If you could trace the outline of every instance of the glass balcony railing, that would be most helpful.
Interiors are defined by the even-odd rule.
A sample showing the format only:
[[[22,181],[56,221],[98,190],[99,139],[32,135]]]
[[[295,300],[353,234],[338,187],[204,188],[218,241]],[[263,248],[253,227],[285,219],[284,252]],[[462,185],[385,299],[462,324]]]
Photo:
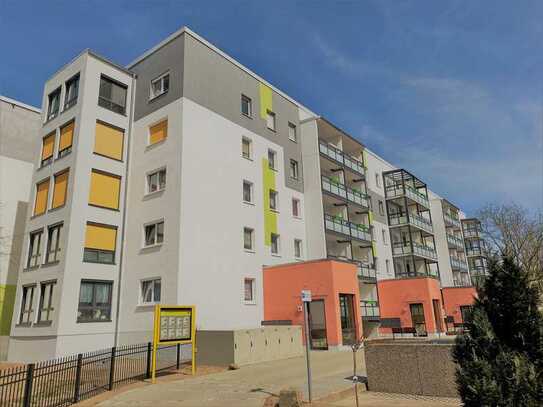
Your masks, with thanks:
[[[405,184],[405,193],[404,188],[401,184],[394,184],[392,185],[388,185],[385,187],[386,193],[386,198],[393,198],[403,196],[405,195],[414,201],[427,208],[430,208],[428,198],[423,194],[418,191],[413,187],[409,185]]]
[[[370,228],[368,226],[356,224],[345,220],[339,217],[335,217],[325,213],[325,223],[326,229],[339,233],[347,235],[359,240],[362,240],[370,242],[372,239]]]
[[[413,243],[413,249],[412,251],[411,246],[408,241],[406,244],[401,243],[397,243],[393,244],[392,250],[394,255],[409,255],[411,254],[429,258],[433,260],[437,260],[437,252],[432,248],[428,246],[414,242]]]
[[[379,318],[380,314],[379,305],[377,301],[369,301],[362,300],[360,301],[361,313],[361,317]]]
[[[466,255],[469,256],[483,256],[483,249],[480,247],[468,247],[470,246],[466,247]]]
[[[461,225],[460,220],[456,217],[450,214],[446,213],[443,214],[443,215],[445,223],[449,226],[460,227]]]
[[[429,233],[433,233],[433,227],[431,221],[419,215],[413,214],[409,214],[408,218],[406,214],[391,214],[389,217],[389,222],[390,226],[406,225],[410,224],[426,231]]]
[[[446,236],[447,238],[448,243],[459,249],[463,250],[464,248],[464,243],[462,239],[454,235],[447,234]]]
[[[365,194],[360,191],[355,190],[347,187],[343,184],[326,176],[322,176],[322,186],[323,190],[330,193],[343,198],[350,200],[349,201],[367,208],[369,208],[369,197]]]
[[[467,263],[463,260],[455,257],[454,256],[450,256],[450,260],[452,268],[455,269],[467,272],[468,271],[468,267]]]
[[[352,170],[360,174],[364,175],[365,171],[364,164],[359,160],[343,152],[336,147],[324,141],[320,140],[319,143],[319,149],[320,153],[335,161]]]
[[[479,237],[480,231],[477,229],[464,229],[463,232],[464,237],[467,238],[474,238]]]
[[[371,280],[376,280],[377,276],[376,275],[376,270],[374,266],[370,264],[361,262],[357,264],[358,268],[358,277],[362,279]]]

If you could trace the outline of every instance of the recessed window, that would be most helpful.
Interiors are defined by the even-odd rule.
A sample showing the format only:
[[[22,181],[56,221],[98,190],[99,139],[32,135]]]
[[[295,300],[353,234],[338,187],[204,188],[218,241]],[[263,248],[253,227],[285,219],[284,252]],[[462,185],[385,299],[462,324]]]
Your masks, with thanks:
[[[387,245],[388,244],[387,233],[385,229],[384,228],[381,230],[382,234],[382,240],[384,245]]]
[[[38,313],[38,323],[45,323],[52,322],[54,310],[53,303],[54,287],[55,289],[56,282],[52,281],[50,282],[45,282],[40,284],[40,295]]]
[[[65,125],[60,128],[60,135],[58,151],[58,156],[59,158],[63,157],[67,155],[72,151],[73,137],[75,125],[75,121],[71,121],[71,122]]]
[[[276,116],[274,112],[268,110],[267,112],[266,119],[267,128],[273,131],[277,130],[276,129]]]
[[[255,279],[251,278],[245,278],[244,281],[244,301],[247,302],[254,302],[255,300]]]
[[[298,163],[296,160],[291,159],[290,162],[290,177],[293,179],[297,180],[299,176],[299,172]]]
[[[288,129],[289,139],[294,142],[296,142],[298,141],[297,134],[297,129],[295,124],[289,122],[288,125]]]
[[[117,229],[115,226],[93,223],[88,222],[86,227],[85,242],[83,261],[86,262],[106,264],[113,264],[115,259]]]
[[[244,227],[244,249],[250,251],[254,250],[254,229],[246,227]]]
[[[295,258],[302,258],[302,240],[298,239],[294,239],[294,252]]]
[[[49,134],[42,139],[42,144],[41,167],[48,165],[53,162],[54,149],[55,145],[55,140],[56,132],[54,131]]]
[[[243,201],[247,203],[252,203],[253,201],[253,183],[245,180],[243,182]]]
[[[140,303],[143,305],[147,305],[160,303],[161,299],[161,278],[146,280],[141,281],[141,294]]]
[[[64,110],[69,109],[77,103],[79,83],[79,78],[81,77],[77,74],[65,83],[66,90],[64,108]]]
[[[126,111],[126,106],[127,86],[104,76],[101,76],[100,83],[98,105],[114,112],[125,115]]]
[[[280,236],[277,234],[271,233],[271,253],[275,255],[279,254],[280,250]]]
[[[378,206],[379,214],[382,216],[386,215],[385,214],[384,205],[383,201],[379,200],[378,202]]]
[[[268,149],[268,162],[269,168],[275,170],[277,169],[276,164],[277,166],[276,160],[277,154],[274,150]]]
[[[113,282],[106,281],[82,280],[80,290],[77,322],[106,322],[111,321],[111,313],[112,291]]]
[[[241,113],[249,117],[252,117],[252,102],[250,98],[242,94],[241,97]]]
[[[60,87],[58,88],[48,95],[48,102],[47,121],[51,120],[59,115],[60,105],[61,88]]]
[[[34,210],[34,216],[40,215],[46,212],[48,203],[48,197],[50,180],[48,177],[47,179],[37,184],[36,187],[35,203]]]
[[[163,141],[167,138],[168,132],[168,121],[167,119],[153,125],[149,129],[149,140],[148,144],[153,145]]]
[[[300,200],[295,198],[293,198],[292,201],[292,214],[293,216],[298,218],[301,217],[300,202]]]
[[[42,230],[38,230],[30,233],[29,238],[29,242],[27,262],[26,267],[29,268],[35,267],[39,265],[41,260],[41,248],[43,232]]]
[[[242,137],[242,156],[247,159],[252,159],[252,141],[249,139],[245,137]]]
[[[274,210],[278,210],[278,192],[274,190],[270,190],[269,193],[269,205],[270,209]]]
[[[66,201],[67,195],[67,191],[69,175],[69,170],[65,170],[61,172],[56,174],[55,174],[54,178],[53,193],[51,207],[53,209],[58,208],[64,206]]]
[[[379,173],[375,173],[375,182],[376,186],[380,188],[381,186],[381,179]]]
[[[164,221],[159,221],[159,222],[148,224],[144,226],[144,239],[145,239],[144,243],[145,247],[153,246],[162,244],[164,240]]]
[[[164,190],[166,185],[166,169],[165,168],[151,172],[147,176],[147,194],[151,193]]]
[[[36,285],[32,285],[28,286],[22,286],[22,300],[20,313],[19,320],[19,324],[26,325],[30,325],[34,320],[34,301],[35,291]]]
[[[385,261],[386,269],[387,274],[390,274],[390,262],[387,258]]]
[[[48,227],[47,244],[45,263],[51,263],[59,261],[61,249],[60,244],[60,240],[61,232],[63,225],[61,222],[61,224],[53,225]]]
[[[166,73],[151,81],[150,92],[150,100],[157,97],[168,92],[169,88],[169,73]]]
[[[122,161],[123,157],[124,141],[124,130],[115,126],[106,123],[98,120],[95,127],[95,136],[94,153],[106,157],[119,161]]]
[[[121,182],[121,177],[116,175],[93,169],[91,172],[91,179],[89,197],[89,204],[103,208],[117,210],[119,209]]]

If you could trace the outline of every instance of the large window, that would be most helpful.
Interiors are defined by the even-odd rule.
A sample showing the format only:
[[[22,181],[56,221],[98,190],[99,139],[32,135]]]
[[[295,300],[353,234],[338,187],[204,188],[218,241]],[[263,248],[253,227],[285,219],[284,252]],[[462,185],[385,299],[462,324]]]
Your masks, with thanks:
[[[73,139],[74,128],[76,122],[72,121],[60,128],[60,137],[58,151],[58,158],[62,157],[70,153],[72,149]]]
[[[56,281],[48,281],[40,284],[40,295],[38,313],[38,323],[48,323],[52,322],[54,313],[53,300],[54,288],[56,284]]]
[[[79,73],[66,82],[66,92],[65,97],[64,110],[68,109],[73,106],[77,103],[79,83]]]
[[[253,116],[252,115],[252,102],[250,98],[242,94],[241,97],[241,113],[249,117]]]
[[[84,257],[84,261],[87,262],[109,264],[113,264],[115,259],[117,229],[115,226],[92,223],[88,222],[86,227]]]
[[[149,194],[155,192],[164,190],[166,186],[166,170],[167,169],[163,168],[158,170],[153,171],[147,174],[147,193]]]
[[[43,167],[51,163],[52,163],[53,159],[55,143],[55,138],[56,132],[54,131],[49,134],[42,139],[42,148],[41,163],[41,167]]]
[[[144,226],[144,246],[146,247],[158,245],[163,243],[164,239],[164,221],[159,221],[157,222],[151,223]]]
[[[65,205],[67,195],[67,191],[69,175],[69,170],[65,170],[61,172],[54,175],[54,179],[53,192],[51,209],[58,208]]]
[[[119,209],[119,203],[121,183],[121,177],[111,174],[96,170],[92,170],[91,175],[91,181],[89,197],[89,204],[100,207],[110,209]]]
[[[254,229],[246,227],[244,229],[244,249],[249,251],[253,251],[254,249]]]
[[[123,159],[124,137],[124,130],[109,124],[97,120],[95,131],[95,138],[94,153],[100,155],[120,161]]]
[[[155,304],[160,303],[161,299],[161,278],[153,279],[145,280],[141,281],[141,292],[140,303],[143,305]]]
[[[153,125],[149,129],[149,146],[163,141],[167,138],[168,132],[168,121],[167,119]]]
[[[34,210],[34,216],[40,215],[46,212],[48,203],[50,178],[47,179],[37,184],[36,187],[35,203]]]
[[[295,160],[291,159],[290,162],[290,177],[293,179],[297,180],[299,176],[299,171],[298,162]]]
[[[168,92],[169,88],[169,81],[170,83],[169,77],[170,77],[169,73],[166,73],[151,81],[150,92],[150,100]]]
[[[30,233],[29,238],[28,256],[27,261],[26,267],[29,268],[36,267],[40,264],[41,258],[41,248],[43,232],[42,230],[38,230]]]
[[[62,223],[54,225],[48,227],[47,244],[46,257],[45,262],[48,263],[59,261],[61,249],[60,244],[60,240],[61,232],[63,225]]]
[[[22,286],[22,300],[19,319],[19,324],[24,325],[30,325],[34,320],[34,301],[35,291],[36,285],[31,285],[27,286]]]
[[[126,112],[126,104],[127,86],[117,82],[104,76],[102,76],[100,80],[99,96],[98,105],[115,112],[124,115]]]
[[[49,94],[48,98],[48,102],[47,121],[51,120],[59,115],[60,105],[61,88],[59,87],[51,93]]]
[[[255,279],[251,278],[245,278],[244,281],[244,300],[245,302],[254,303],[255,299]]]
[[[106,281],[82,280],[80,290],[78,313],[77,322],[106,322],[111,321],[112,282]]]

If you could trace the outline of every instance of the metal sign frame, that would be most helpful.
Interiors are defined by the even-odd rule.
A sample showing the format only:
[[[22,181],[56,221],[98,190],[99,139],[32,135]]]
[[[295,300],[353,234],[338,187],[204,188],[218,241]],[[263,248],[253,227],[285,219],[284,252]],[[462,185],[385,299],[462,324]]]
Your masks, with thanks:
[[[156,304],[154,311],[153,347],[152,358],[152,382],[155,383],[156,373],[157,350],[160,345],[185,344],[192,344],[192,359],[191,361],[192,375],[195,375],[196,369],[195,357],[196,349],[196,327],[195,323],[196,319],[195,306],[173,305],[166,305]],[[176,314],[186,314],[188,311],[190,314],[190,336],[188,339],[184,338],[170,339],[161,339],[161,318],[164,313],[173,314],[167,316],[176,316]]]

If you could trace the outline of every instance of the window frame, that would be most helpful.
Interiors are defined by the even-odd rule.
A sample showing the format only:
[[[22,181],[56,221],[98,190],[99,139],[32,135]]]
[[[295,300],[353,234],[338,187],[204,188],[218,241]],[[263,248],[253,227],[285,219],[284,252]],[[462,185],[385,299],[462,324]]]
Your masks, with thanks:
[[[292,216],[297,219],[301,219],[302,218],[301,213],[301,203],[300,199],[296,198],[292,198]],[[296,206],[296,210],[295,212],[295,208]]]
[[[167,168],[168,167],[165,166],[146,172],[145,183],[145,196],[150,195],[162,192],[166,189],[167,177]],[[150,178],[156,174],[157,180],[157,190],[151,191],[150,187],[151,183],[150,182]],[[160,177],[161,173],[164,173],[164,183],[162,189],[160,186],[162,185],[160,181]]]
[[[27,251],[26,268],[27,270],[34,269],[40,266],[42,257],[42,251],[41,253],[42,246],[43,234],[44,230],[41,228],[36,230],[29,232],[29,241]],[[39,252],[33,255],[34,250],[34,245],[33,236],[38,236],[38,244],[37,246]],[[35,264],[31,264],[31,259],[35,259]]]
[[[159,247],[163,245],[165,240],[165,222],[163,218],[157,220],[148,222],[143,225],[143,240],[142,249],[146,249],[155,247]],[[153,235],[154,233],[153,243],[147,245],[147,228],[154,227]],[[158,231],[160,223],[162,226],[162,241],[158,242],[158,238],[159,234]]]
[[[244,226],[243,231],[243,247],[246,252],[249,252],[254,253],[255,249],[255,242],[254,238],[255,234],[254,228],[248,227],[249,226]],[[245,243],[246,243],[245,237],[247,232],[249,233],[250,241],[250,248],[246,247]]]
[[[153,277],[151,278],[140,279],[140,285],[139,300],[138,304],[141,306],[148,306],[153,305],[160,304],[162,299],[162,277]],[[145,297],[144,284],[146,283],[152,283],[151,301],[145,301]],[[159,297],[158,302],[155,297],[156,285],[157,282],[160,282]]]
[[[294,257],[297,259],[303,259],[303,243],[302,239],[294,238]],[[298,253],[296,253],[297,251],[298,249]]]
[[[123,180],[122,176],[112,173],[99,169],[95,168],[91,168],[91,172],[89,188],[89,192],[88,205],[94,207],[114,211],[119,212],[121,207],[122,190],[123,186]],[[95,173],[103,176],[117,179],[119,182],[118,199],[115,207],[106,206],[91,202],[92,182],[92,174]]]
[[[102,74],[101,73],[100,78],[98,93],[98,106],[104,108],[113,112],[121,115],[126,116],[127,103],[128,89],[128,85],[122,83],[106,75]],[[124,89],[124,105],[119,105],[115,102],[104,97],[100,95],[100,91],[102,80],[103,80]],[[122,111],[116,110],[112,107],[118,107],[122,108]]]
[[[297,126],[291,122],[288,122],[288,134],[289,140],[293,142],[298,143],[298,139]],[[291,137],[291,131],[292,129],[292,135],[293,133],[294,137]]]
[[[54,288],[58,282],[55,280],[48,281],[40,282],[40,289],[38,307],[37,320],[36,324],[46,324],[48,325],[52,323],[55,309],[53,305],[53,296],[55,292]],[[50,287],[47,306],[48,307],[44,307],[45,290],[48,288],[46,287]],[[46,318],[42,318],[44,311],[46,314]]]
[[[149,101],[151,101],[163,95],[168,93],[170,88],[170,71],[168,70],[160,75],[154,79],[153,78],[150,82],[150,86]],[[159,93],[155,94],[153,90],[153,85],[160,81],[161,85],[161,90]],[[167,76],[168,82],[168,86],[165,90],[164,84],[164,80]]]
[[[61,208],[65,206],[68,198],[68,190],[70,175],[70,167],[68,167],[58,172],[53,175],[53,188],[51,196],[51,206],[50,210],[56,210]],[[55,206],[54,207],[55,194],[57,186],[57,178],[63,175],[67,174],[66,184],[64,194],[64,201],[61,205]]]
[[[85,233],[87,232],[87,228],[89,225],[94,226],[112,229],[116,230],[115,231],[115,250],[112,251],[103,249],[89,248],[85,247],[86,242],[84,242],[83,253],[83,262],[86,263],[102,264],[109,265],[116,265],[115,261],[117,252],[118,226],[96,222],[92,222],[88,221],[85,225]],[[101,261],[101,254],[111,255],[111,261]],[[87,258],[89,254],[96,254],[96,260]]]
[[[65,94],[63,108],[63,112],[69,109],[77,104],[79,94],[80,76],[79,72],[65,82]],[[68,100],[69,94],[69,87],[71,84],[76,83],[75,96]]]
[[[48,106],[46,118],[46,122],[48,122],[54,119],[59,116],[60,112],[61,104],[61,100],[62,86],[58,86],[58,87],[48,94]],[[55,96],[58,95],[58,103],[57,107],[56,112],[52,112],[52,105],[53,107],[52,100],[53,102],[52,96]]]
[[[113,289],[113,280],[108,280],[81,279],[80,286],[77,311],[78,313],[76,321],[78,323],[84,323],[107,322],[112,322],[112,313],[113,309],[112,305]],[[90,306],[84,306],[83,310],[96,310],[94,309],[103,310],[108,310],[109,315],[107,319],[85,318],[81,318],[79,315],[80,310],[82,309],[81,300],[81,293],[83,284],[93,284],[92,298],[92,302]],[[108,305],[104,306],[99,306],[96,302],[95,287],[100,284],[107,285],[110,287],[109,292]]]
[[[73,146],[73,140],[75,133],[75,118],[74,118],[63,124],[63,125],[59,126],[59,136],[57,156],[57,160],[64,157],[68,155],[72,152]],[[64,148],[60,151],[60,144],[62,136],[62,130],[68,126],[72,125],[70,124],[73,124],[72,137],[72,142],[69,147]]]
[[[299,180],[299,164],[297,160],[291,159],[290,158],[289,167],[289,175],[291,179],[295,180]]]
[[[18,326],[30,326],[34,323],[35,319],[35,308],[34,310],[35,294],[37,283],[32,284],[24,285],[22,287],[20,308],[18,320]],[[30,301],[27,304],[28,289],[31,289]],[[28,304],[29,308],[27,310],[26,305]],[[27,316],[25,319],[25,315]]]
[[[270,251],[272,256],[280,256],[281,251],[280,240],[280,235],[275,233],[271,233],[270,236]],[[274,252],[274,237],[275,239],[275,244],[276,248]]]
[[[252,161],[253,152],[252,145],[252,139],[248,138],[249,137],[242,136],[242,157],[248,160]],[[244,149],[244,143],[247,142],[248,148],[248,155],[245,154]]]
[[[279,212],[279,193],[277,190],[269,188],[269,208],[270,210],[275,212]],[[272,201],[274,205],[272,207]]]
[[[381,182],[380,174],[377,172],[375,172],[375,181],[376,187],[380,188],[382,187]]]
[[[256,304],[256,279],[251,277],[244,277],[243,282],[243,300],[245,304]],[[247,288],[246,284],[249,283],[250,285],[250,294],[251,292],[250,298],[247,298]]]
[[[57,130],[56,129],[43,136],[42,139],[42,145],[40,159],[40,168],[46,167],[54,162],[56,143]],[[54,138],[53,139],[53,150],[51,156],[45,159],[43,159],[43,150],[45,143],[44,144],[45,139],[47,139],[50,137]]]
[[[274,171],[278,171],[277,166],[277,153],[276,151],[272,149],[268,149],[268,168]],[[273,159],[273,160],[270,160],[270,157],[274,158]],[[272,166],[272,161],[273,161],[273,165]]]
[[[250,204],[254,204],[254,183],[248,180],[243,179],[242,184],[242,199],[243,203]],[[249,188],[249,200],[246,199],[245,188],[247,185]]]
[[[60,222],[55,224],[47,226],[47,240],[45,256],[45,260],[44,264],[51,264],[56,263],[60,261],[59,256],[60,251],[61,253],[60,239],[63,226],[63,222]],[[52,234],[56,230],[57,232],[54,250],[51,250],[51,240]],[[53,252],[54,259],[51,260],[50,257]]]
[[[276,113],[268,109],[267,108],[266,115],[266,126],[268,130],[275,132],[277,131],[277,118]],[[270,117],[272,120],[273,127],[271,127],[269,126],[270,122]]]
[[[240,111],[242,115],[249,118],[253,118],[252,99],[246,95],[242,93],[241,95],[240,104]],[[247,103],[248,108],[248,112],[246,114],[243,110],[243,102],[246,101]]]
[[[381,229],[382,235],[382,239],[383,243],[385,246],[389,244],[388,243],[387,232],[385,228],[383,228]]]
[[[378,207],[379,215],[381,216],[385,216],[384,203],[382,200],[378,200]]]

